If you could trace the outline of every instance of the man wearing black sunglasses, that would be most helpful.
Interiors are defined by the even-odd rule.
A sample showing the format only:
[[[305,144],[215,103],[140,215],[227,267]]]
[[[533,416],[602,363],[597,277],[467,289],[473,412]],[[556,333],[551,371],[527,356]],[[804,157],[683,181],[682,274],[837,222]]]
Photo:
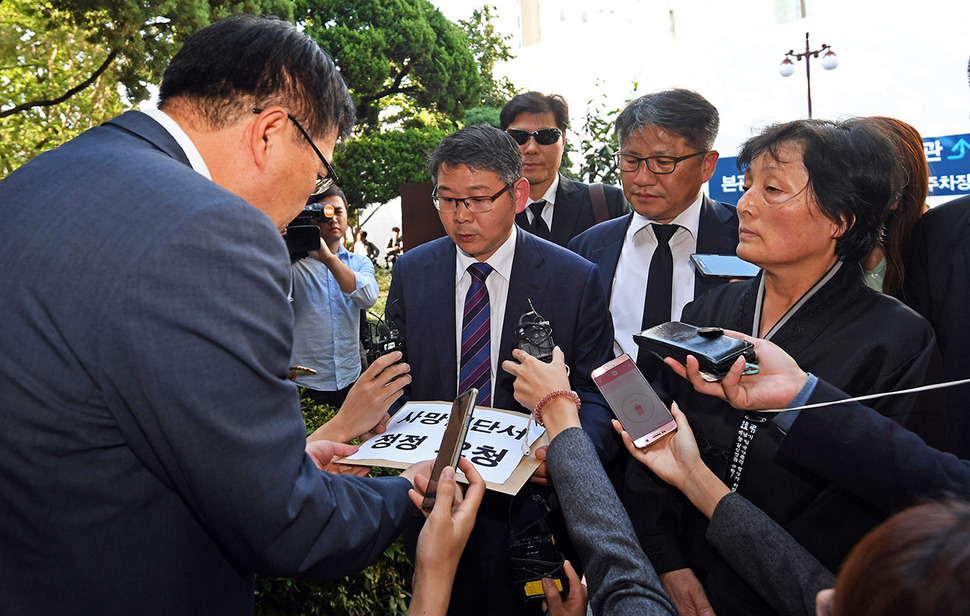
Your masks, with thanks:
[[[544,95],[538,92],[527,92],[514,97],[503,108],[500,115],[501,128],[510,134],[519,146],[524,162],[523,173],[531,185],[527,209],[516,216],[516,223],[521,227],[543,238],[564,246],[575,236],[596,224],[629,213],[629,208],[621,191],[615,187],[598,184],[591,186],[570,180],[559,172],[565,146],[565,131],[568,125],[568,105],[560,95]]]

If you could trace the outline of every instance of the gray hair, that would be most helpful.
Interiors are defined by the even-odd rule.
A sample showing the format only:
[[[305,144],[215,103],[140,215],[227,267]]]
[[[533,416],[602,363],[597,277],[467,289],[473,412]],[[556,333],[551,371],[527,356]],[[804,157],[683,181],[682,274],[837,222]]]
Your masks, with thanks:
[[[616,132],[621,145],[637,130],[650,126],[655,126],[685,138],[689,145],[700,151],[712,150],[719,128],[719,115],[717,109],[701,95],[696,92],[685,89],[673,89],[645,95],[629,102],[616,119]]]
[[[508,133],[486,124],[477,124],[462,129],[445,137],[442,141],[428,156],[427,167],[433,181],[437,184],[438,171],[442,165],[455,166],[463,165],[473,169],[497,173],[501,182],[509,186],[523,177],[523,159],[518,146]]]

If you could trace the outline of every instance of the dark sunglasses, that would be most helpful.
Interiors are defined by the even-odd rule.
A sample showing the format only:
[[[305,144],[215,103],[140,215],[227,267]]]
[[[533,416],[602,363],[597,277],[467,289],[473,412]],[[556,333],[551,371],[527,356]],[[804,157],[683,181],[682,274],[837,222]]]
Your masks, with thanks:
[[[562,137],[562,132],[557,128],[545,128],[532,132],[520,129],[507,129],[507,133],[521,146],[526,145],[531,138],[534,138],[537,144],[542,145],[550,145],[558,141]]]

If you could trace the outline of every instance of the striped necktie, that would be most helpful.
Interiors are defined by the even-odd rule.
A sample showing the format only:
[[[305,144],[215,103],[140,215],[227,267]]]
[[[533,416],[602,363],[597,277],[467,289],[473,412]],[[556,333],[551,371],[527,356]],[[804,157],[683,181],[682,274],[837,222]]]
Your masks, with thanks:
[[[467,268],[472,280],[466,295],[463,314],[459,384],[459,393],[473,387],[479,390],[478,402],[481,406],[491,406],[491,388],[490,313],[489,296],[485,281],[493,269],[486,263],[474,263]]]

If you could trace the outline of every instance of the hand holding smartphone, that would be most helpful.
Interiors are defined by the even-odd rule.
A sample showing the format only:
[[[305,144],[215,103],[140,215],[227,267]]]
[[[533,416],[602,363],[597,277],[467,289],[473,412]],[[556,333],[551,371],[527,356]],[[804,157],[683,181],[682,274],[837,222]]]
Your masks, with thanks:
[[[438,482],[444,468],[450,466],[457,469],[457,465],[470,424],[479,391],[474,387],[461,394],[455,399],[429,481],[422,506],[424,510],[430,512],[434,506]]]
[[[654,442],[663,436],[676,430],[676,422],[667,408],[659,398],[629,355],[624,354],[593,371],[592,378],[606,399],[611,409],[632,439],[635,446],[641,448]]]

